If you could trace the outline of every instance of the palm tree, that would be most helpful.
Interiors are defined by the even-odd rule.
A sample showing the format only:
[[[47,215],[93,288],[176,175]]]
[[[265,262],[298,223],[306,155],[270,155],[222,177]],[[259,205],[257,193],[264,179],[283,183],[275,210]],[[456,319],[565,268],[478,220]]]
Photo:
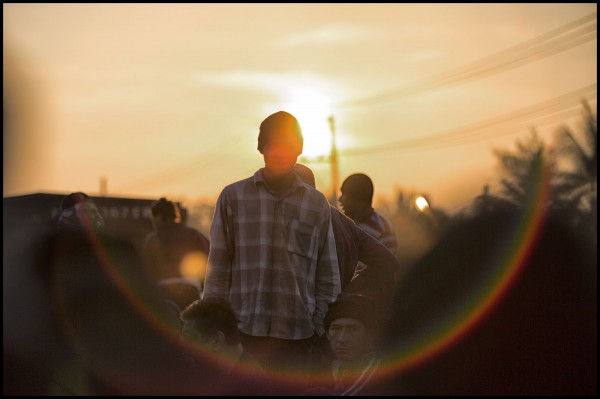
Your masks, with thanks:
[[[597,229],[597,119],[587,101],[583,99],[584,117],[583,133],[579,139],[575,133],[566,126],[561,127],[557,135],[557,144],[556,155],[567,163],[568,168],[562,168],[556,172],[555,193],[557,204],[560,208],[575,211],[578,218],[575,222],[580,227],[590,227],[590,232],[595,236]]]
[[[558,142],[559,146],[556,151],[557,155],[570,162],[571,170],[561,170],[557,171],[558,200],[562,203],[567,203],[586,213],[595,212],[597,200],[597,116],[593,114],[588,102],[583,99],[584,113],[584,125],[583,134],[579,140],[572,130],[565,126],[561,127],[558,133]]]
[[[477,217],[483,214],[500,210],[510,210],[514,211],[519,207],[515,203],[504,198],[490,193],[489,185],[485,184],[481,194],[475,197],[469,206],[465,210],[461,216],[466,218]]]
[[[505,176],[501,178],[501,186],[499,196],[503,199],[519,207],[524,207],[528,205],[532,199],[539,198],[536,194],[542,189],[546,189],[548,183],[547,178],[554,169],[554,164],[552,156],[546,149],[543,141],[539,139],[536,129],[532,129],[530,136],[523,141],[518,140],[516,153],[506,150],[493,149],[493,152],[500,162],[501,172]],[[547,198],[543,198],[544,202],[535,204],[546,206],[548,205]]]

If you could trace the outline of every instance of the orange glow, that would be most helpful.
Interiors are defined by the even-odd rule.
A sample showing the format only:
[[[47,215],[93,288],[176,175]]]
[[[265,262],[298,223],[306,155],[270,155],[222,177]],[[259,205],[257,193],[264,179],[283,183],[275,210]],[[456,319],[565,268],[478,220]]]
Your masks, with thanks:
[[[377,197],[391,198],[397,185],[428,193],[438,207],[454,210],[467,204],[497,178],[492,148],[510,147],[534,125],[546,142],[552,141],[554,132],[565,123],[575,128],[581,117],[580,100],[585,97],[596,108],[597,45],[594,30],[596,3],[490,4],[336,4],[79,4],[3,3],[5,75],[9,122],[5,136],[5,196],[39,192],[87,192],[93,195],[105,188],[114,196],[214,199],[226,184],[250,176],[264,161],[256,150],[258,125],[270,113],[284,108],[297,117],[304,131],[304,157],[322,157],[319,162],[305,162],[314,169],[320,191],[335,191],[330,164],[331,132],[327,117],[334,116],[340,179],[360,170],[373,178]],[[565,28],[574,40],[566,45],[550,33]],[[531,43],[538,43],[538,53],[530,54]],[[474,39],[472,32],[486,32]]]
[[[303,130],[304,142],[303,156],[312,157],[310,156],[329,155],[331,151],[332,139],[328,118],[331,114],[331,109],[330,100],[322,93],[315,89],[305,88],[300,88],[293,91],[291,101],[282,108],[293,114],[298,120]]]
[[[424,212],[429,209],[430,206],[427,200],[422,196],[418,196],[415,200],[415,205],[417,209],[421,212]]]
[[[182,260],[180,266],[180,271],[182,276],[190,279],[199,281],[203,279],[205,274],[207,261],[207,257],[204,253],[197,251],[187,253]]]

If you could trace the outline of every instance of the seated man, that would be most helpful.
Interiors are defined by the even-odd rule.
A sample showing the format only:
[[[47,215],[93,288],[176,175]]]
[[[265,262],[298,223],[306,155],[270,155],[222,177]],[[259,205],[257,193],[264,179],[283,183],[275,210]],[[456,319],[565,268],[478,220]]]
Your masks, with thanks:
[[[325,321],[326,330],[333,356],[330,372],[331,379],[320,386],[312,388],[307,394],[325,394],[327,390],[333,395],[346,396],[363,395],[367,394],[368,384],[372,382],[381,362],[381,358],[378,352],[379,334],[382,320],[381,313],[371,298],[358,294],[346,294],[342,293],[334,303],[330,305]]]
[[[209,381],[204,392],[216,395],[274,395],[274,390],[272,384],[267,375],[258,363],[249,353],[245,351],[240,340],[236,317],[228,303],[219,299],[205,299],[195,301],[182,311],[180,316],[183,322],[182,331],[182,337],[186,344],[186,353],[194,367],[201,369],[202,378],[206,379],[209,374],[215,377]]]

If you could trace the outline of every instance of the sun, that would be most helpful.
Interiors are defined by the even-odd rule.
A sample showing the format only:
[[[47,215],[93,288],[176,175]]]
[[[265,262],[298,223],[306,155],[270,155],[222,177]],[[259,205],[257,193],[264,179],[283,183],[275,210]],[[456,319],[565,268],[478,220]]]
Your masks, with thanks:
[[[301,126],[304,138],[303,157],[313,157],[330,155],[332,143],[332,136],[329,121],[331,114],[331,100],[317,89],[303,88],[292,90],[291,96],[291,100],[285,105],[283,109],[292,114],[297,118]]]

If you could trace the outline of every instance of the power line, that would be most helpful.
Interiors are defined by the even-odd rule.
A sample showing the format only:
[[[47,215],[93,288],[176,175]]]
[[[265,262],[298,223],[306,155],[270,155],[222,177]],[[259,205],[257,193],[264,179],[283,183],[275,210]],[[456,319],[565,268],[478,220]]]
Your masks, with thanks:
[[[596,24],[584,25],[598,18],[596,13],[592,13],[520,44],[470,63],[462,67],[422,82],[390,92],[355,100],[340,102],[339,106],[371,105],[386,100],[397,98],[440,86],[457,84],[517,67],[531,62],[569,49],[596,38]],[[451,141],[466,140],[477,129],[477,134],[495,124],[505,123],[515,118],[523,118],[540,110],[526,109],[516,111],[517,115],[510,114],[465,128],[455,129],[449,132],[434,136],[407,140],[390,145],[365,148],[345,149],[343,155],[355,155],[409,148],[446,145]],[[232,156],[230,147],[231,139],[220,144],[218,149],[212,152],[214,156],[199,163],[194,159],[184,165],[158,175],[145,178],[129,186],[128,190],[173,184],[201,171],[205,171],[212,165]],[[538,105],[538,107],[550,107],[549,102]],[[591,86],[579,90],[586,92]],[[574,96],[578,91],[568,95]],[[480,135],[476,140],[482,140]]]
[[[403,149],[438,146],[460,140],[478,141],[485,139],[482,132],[494,128],[498,129],[498,125],[509,124],[531,125],[536,118],[552,116],[559,112],[563,112],[563,116],[573,116],[572,108],[576,106],[580,107],[581,98],[597,95],[597,83],[582,88],[547,101],[503,115],[476,123],[465,127],[434,135],[404,140],[398,142],[369,147],[352,148],[340,150],[343,156],[359,155]],[[492,131],[495,135],[498,131]]]
[[[523,65],[538,59],[550,56],[577,46],[586,42],[597,38],[596,31],[598,24],[584,25],[597,19],[597,13],[590,14],[522,43],[465,65],[461,67],[420,82],[389,92],[358,99],[340,102],[338,106],[343,107],[372,105],[384,101],[402,97],[437,87],[460,83],[487,76]]]
[[[410,149],[432,149],[466,144],[487,139],[490,134],[498,137],[497,129],[501,125],[505,125],[506,132],[499,135],[508,135],[513,134],[514,130],[530,127],[535,124],[539,126],[563,120],[576,116],[581,112],[580,105],[581,98],[596,96],[597,84],[592,84],[559,97],[500,116],[478,122],[469,126],[426,137],[420,137],[377,146],[344,149],[339,151],[343,156],[350,156]],[[220,143],[223,147],[227,146],[230,151],[213,151],[213,157],[206,159],[200,163],[194,159],[190,164],[183,167],[178,167],[161,175],[149,177],[129,187],[128,190],[139,189],[152,186],[157,187],[173,184],[199,172],[206,172],[211,165],[218,163],[233,156],[230,150],[230,140]],[[308,157],[303,157],[300,162],[313,163]]]

